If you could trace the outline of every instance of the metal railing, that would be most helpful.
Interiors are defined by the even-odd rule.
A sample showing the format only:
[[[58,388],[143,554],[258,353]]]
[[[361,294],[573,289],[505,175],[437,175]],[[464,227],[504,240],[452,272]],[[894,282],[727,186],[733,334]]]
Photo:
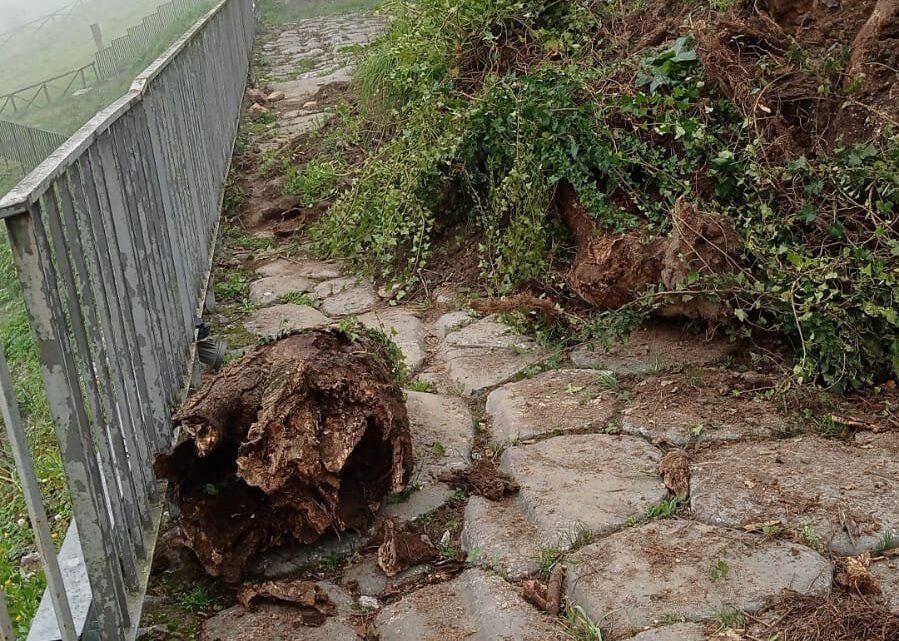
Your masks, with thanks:
[[[17,164],[22,170],[23,174],[30,172],[55,150],[66,141],[67,137],[58,133],[7,121],[0,119],[0,157]]]
[[[5,357],[0,352],[0,404],[49,588],[29,633],[29,639],[131,639],[135,636],[161,511],[160,489],[152,471],[153,456],[172,442],[170,410],[183,394],[193,356],[194,332],[206,291],[218,229],[221,195],[237,130],[255,24],[253,0],[222,0],[135,81],[129,93],[93,118],[0,201],[0,218],[5,220],[31,326],[40,355],[41,370],[72,500],[74,522],[57,559]],[[11,634],[6,609],[0,605],[0,637]],[[49,623],[41,617],[52,612]]]

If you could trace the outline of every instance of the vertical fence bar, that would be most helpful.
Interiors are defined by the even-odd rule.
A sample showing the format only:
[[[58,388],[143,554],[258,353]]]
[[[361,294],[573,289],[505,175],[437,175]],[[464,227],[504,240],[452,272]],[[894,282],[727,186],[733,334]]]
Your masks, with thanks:
[[[5,593],[0,589],[0,641],[16,641],[16,637],[6,602]],[[62,641],[69,641],[67,638]]]
[[[17,470],[34,534],[35,543],[42,559],[49,592],[53,602],[57,620],[63,641],[77,641],[77,634],[58,562],[49,524],[40,491],[40,483],[36,474],[23,423],[18,407],[15,393],[2,344],[0,342],[0,412],[6,426],[6,432]],[[4,615],[8,621],[8,615],[2,595],[0,595],[0,629]],[[16,639],[13,634],[10,639]]]
[[[125,606],[124,589],[117,561],[107,554],[105,544],[112,539],[111,529],[91,434],[80,386],[71,355],[74,351],[65,332],[66,324],[50,250],[41,219],[40,207],[35,204],[26,215],[8,219],[7,227],[31,325],[41,357],[41,370],[66,472],[67,480],[80,533],[86,567],[90,578],[98,627],[105,638],[114,639],[117,630],[127,629],[129,622]]]

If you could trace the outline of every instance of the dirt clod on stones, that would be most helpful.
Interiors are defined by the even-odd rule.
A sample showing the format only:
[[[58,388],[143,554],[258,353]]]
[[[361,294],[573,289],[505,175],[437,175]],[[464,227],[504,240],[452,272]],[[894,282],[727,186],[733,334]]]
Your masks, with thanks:
[[[499,469],[495,462],[489,458],[481,458],[472,463],[467,469],[454,472],[446,477],[446,481],[469,494],[478,495],[493,501],[500,501],[506,496],[516,494],[520,488],[517,482],[510,476]]]
[[[237,600],[245,609],[252,609],[257,601],[266,600],[286,603],[297,606],[299,618],[303,625],[314,627],[318,627],[324,624],[327,617],[335,615],[337,611],[336,606],[323,589],[313,582],[301,580],[290,580],[288,581],[274,581],[243,586],[237,593]]]
[[[878,581],[870,572],[871,556],[867,552],[855,557],[847,557],[838,564],[838,570],[835,574],[835,582],[841,587],[849,591],[860,595],[871,594],[880,594],[881,590]]]
[[[659,461],[659,473],[662,478],[665,485],[674,496],[680,499],[684,499],[688,496],[690,488],[690,464],[689,457],[685,451],[681,450],[671,450]]]
[[[390,518],[383,523],[383,540],[377,551],[378,566],[389,577],[395,576],[407,568],[423,563],[434,561],[440,554],[427,535],[420,532],[412,525],[400,522],[396,519]]]
[[[186,402],[173,418],[187,438],[156,461],[157,475],[172,482],[172,499],[180,510],[179,522],[186,544],[194,551],[208,573],[233,583],[239,581],[249,560],[260,553],[289,542],[313,543],[327,533],[365,528],[390,494],[404,489],[413,470],[411,436],[402,392],[391,376],[390,366],[380,346],[367,338],[354,339],[339,331],[319,330],[289,336],[257,348],[224,369]]]

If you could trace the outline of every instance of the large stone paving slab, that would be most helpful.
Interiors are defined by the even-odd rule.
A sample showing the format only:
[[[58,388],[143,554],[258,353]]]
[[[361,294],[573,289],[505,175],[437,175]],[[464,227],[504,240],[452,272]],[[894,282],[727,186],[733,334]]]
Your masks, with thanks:
[[[619,375],[641,375],[667,369],[675,369],[691,365],[703,365],[722,361],[735,350],[735,346],[722,339],[706,341],[700,336],[687,333],[677,327],[664,325],[651,325],[634,331],[624,343],[612,345],[608,350],[599,345],[586,345],[576,348],[570,355],[571,360],[576,366],[611,370]]]
[[[843,555],[855,555],[875,547],[888,530],[899,536],[899,460],[888,450],[866,449],[815,436],[806,436],[799,439],[733,444],[711,450],[697,458],[691,466],[691,505],[696,518],[707,523],[737,528],[750,523],[779,520],[783,527],[795,532],[810,528],[823,546]]]
[[[323,312],[330,316],[341,316],[362,314],[370,310],[380,301],[373,286],[369,283],[350,276],[329,280],[321,283],[314,288],[313,293],[317,299],[322,300],[320,307]]]
[[[665,499],[668,492],[655,471],[662,452],[643,440],[635,437],[598,434],[558,436],[535,444],[506,449],[501,460],[501,467],[516,479],[522,488],[516,498],[529,521],[534,524],[543,542],[568,541],[584,528],[597,535],[605,534],[624,525],[630,519],[642,516],[646,508]]]
[[[879,584],[883,600],[890,609],[893,614],[899,616],[899,557],[892,557],[883,559],[873,563],[870,567],[870,571]]]
[[[642,436],[654,442],[665,442],[680,447],[690,443],[710,441],[728,441],[765,438],[788,431],[788,420],[778,412],[776,404],[770,401],[756,398],[752,388],[744,385],[740,377],[719,369],[704,369],[681,374],[653,376],[635,385],[631,390],[632,398],[622,413],[621,426],[624,433]]]
[[[566,592],[569,599],[582,606],[593,620],[602,621],[611,628],[613,639],[634,634],[668,617],[675,616],[690,621],[712,619],[724,610],[735,609],[753,612],[762,608],[767,600],[778,598],[785,588],[804,594],[824,595],[829,592],[832,568],[827,560],[807,547],[689,521],[666,520],[624,530],[576,551],[567,560]]]
[[[548,353],[539,347],[534,339],[518,335],[509,327],[490,318],[486,318],[465,327],[447,334],[438,351],[437,360],[463,395],[470,396],[477,395],[486,389],[507,381],[523,369],[544,359]]]
[[[330,324],[331,319],[312,307],[306,305],[286,304],[281,304],[253,311],[244,323],[245,328],[252,333],[265,337],[276,336],[282,332],[318,328]]]
[[[411,391],[407,391],[407,410],[409,415],[415,464],[411,493],[401,499],[396,496],[386,510],[386,514],[408,520],[416,518],[439,507],[455,494],[454,490],[439,478],[452,471],[467,467],[474,435],[472,417],[464,400],[458,397]]]
[[[533,378],[503,385],[489,394],[486,403],[487,414],[491,417],[492,435],[494,441],[500,443],[512,443],[544,435],[574,432],[598,431],[609,427],[616,415],[619,403],[617,390],[609,388],[608,382],[601,378],[596,370],[551,370],[538,375]]]
[[[416,315],[409,311],[394,308],[370,312],[357,318],[363,325],[369,328],[379,329],[392,339],[403,354],[407,367],[412,371],[417,370],[425,360],[426,354],[426,330],[424,325]]]
[[[302,259],[294,260],[279,258],[260,265],[254,270],[263,276],[270,277],[287,276],[317,280],[332,279],[340,277],[341,273],[340,264],[336,261],[323,261]]]
[[[353,601],[344,591],[330,583],[320,583],[322,587],[337,607],[337,616],[329,617],[321,627],[308,627],[301,624],[297,608],[289,605],[267,602],[262,602],[251,610],[247,610],[239,605],[235,606],[213,616],[204,623],[200,637],[201,641],[358,641],[358,637],[346,618],[352,614]]]
[[[497,576],[487,574],[477,569],[470,569],[451,581],[426,587],[405,596],[398,602],[383,609],[375,622],[380,641],[562,641],[568,639],[560,626],[551,619],[523,601],[515,588]]]
[[[262,306],[269,306],[279,302],[283,296],[293,293],[308,293],[315,287],[315,281],[308,278],[289,275],[277,276],[265,277],[255,281],[250,285],[249,296],[251,303]]]
[[[432,477],[436,477],[453,470],[463,469],[467,466],[474,435],[472,418],[468,407],[464,400],[458,397],[411,391],[407,391],[406,404],[411,426],[414,458],[416,462],[416,467]]]
[[[513,497],[500,502],[493,502],[478,496],[471,496],[466,507],[461,542],[470,563],[494,570],[514,580],[536,573],[539,569],[540,535],[535,526],[527,520],[521,507]]]

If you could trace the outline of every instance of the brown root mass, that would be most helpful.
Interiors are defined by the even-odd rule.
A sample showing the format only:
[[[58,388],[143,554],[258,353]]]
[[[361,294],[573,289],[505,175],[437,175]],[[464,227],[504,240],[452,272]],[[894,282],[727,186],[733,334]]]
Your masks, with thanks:
[[[257,554],[287,542],[313,543],[325,533],[366,527],[388,494],[401,490],[409,480],[413,464],[409,423],[401,390],[392,379],[386,357],[375,343],[366,339],[354,340],[338,331],[315,331],[290,336],[260,347],[227,367],[185,403],[173,419],[188,437],[171,452],[157,457],[156,473],[172,482],[174,503],[181,509],[180,523],[187,545],[194,551],[209,574],[238,582],[249,560]]]
[[[556,204],[562,218],[576,240],[577,252],[566,277],[573,291],[585,301],[602,310],[620,308],[651,288],[661,284],[670,292],[677,291],[692,273],[717,274],[730,270],[740,245],[736,233],[727,221],[702,212],[682,199],[678,200],[672,213],[673,230],[667,237],[648,239],[640,230],[621,234],[609,233],[597,234],[593,220],[577,199],[577,195],[570,185],[562,183],[557,190]],[[723,314],[720,305],[710,300],[696,297],[681,298],[674,296],[656,313],[665,317],[683,317],[716,320]]]

